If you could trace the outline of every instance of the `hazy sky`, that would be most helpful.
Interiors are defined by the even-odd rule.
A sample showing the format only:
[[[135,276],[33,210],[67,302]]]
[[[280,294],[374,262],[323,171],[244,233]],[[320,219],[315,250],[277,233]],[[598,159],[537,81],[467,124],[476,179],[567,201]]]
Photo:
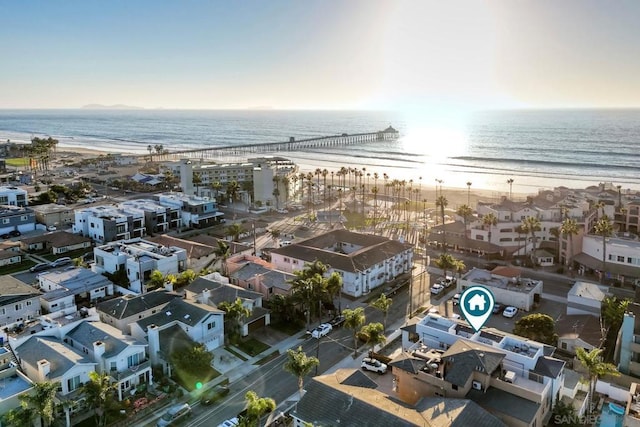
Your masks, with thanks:
[[[443,1],[354,0],[164,1],[129,0],[123,1],[28,1],[0,0],[0,108],[76,108],[89,103],[133,105],[150,108],[332,108],[430,110],[525,107],[640,107],[640,1],[539,0]]]

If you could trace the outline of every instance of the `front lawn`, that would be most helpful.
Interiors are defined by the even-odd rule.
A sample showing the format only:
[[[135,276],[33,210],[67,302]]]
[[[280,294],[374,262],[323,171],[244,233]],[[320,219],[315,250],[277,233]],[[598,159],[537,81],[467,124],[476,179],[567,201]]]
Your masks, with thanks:
[[[7,158],[6,160],[6,164],[7,166],[16,167],[26,167],[29,163],[27,158]]]
[[[72,259],[72,260],[76,258],[81,257],[86,253],[91,251],[93,248],[85,248],[73,251],[59,254],[46,253],[41,255],[40,256],[48,260],[53,261],[59,258],[64,257],[68,257]]]
[[[28,269],[37,263],[28,259],[24,259],[21,263],[14,264],[0,267],[0,275],[5,275],[23,271]]]
[[[216,378],[222,374],[211,367],[207,367],[207,369],[202,372],[200,372],[196,375],[188,372],[175,370],[172,379],[177,382],[180,386],[184,388],[190,392],[196,389],[196,384],[198,383],[205,384]]]
[[[270,348],[270,346],[254,338],[250,337],[240,341],[236,345],[240,350],[247,354],[251,356],[255,356]]]

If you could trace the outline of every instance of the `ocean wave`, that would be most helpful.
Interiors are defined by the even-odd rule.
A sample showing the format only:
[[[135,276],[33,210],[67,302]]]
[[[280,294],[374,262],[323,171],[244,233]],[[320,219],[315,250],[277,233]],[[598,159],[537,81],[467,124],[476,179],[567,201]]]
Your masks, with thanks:
[[[554,167],[567,167],[589,169],[615,169],[640,171],[640,167],[630,165],[612,164],[602,165],[604,164],[596,159],[592,162],[578,161],[572,162],[548,160],[534,159],[508,158],[495,158],[487,159],[486,157],[468,156],[459,156],[455,157],[452,157],[453,160],[460,160],[472,162],[487,162],[503,164],[504,163],[512,163],[516,165],[534,165]]]

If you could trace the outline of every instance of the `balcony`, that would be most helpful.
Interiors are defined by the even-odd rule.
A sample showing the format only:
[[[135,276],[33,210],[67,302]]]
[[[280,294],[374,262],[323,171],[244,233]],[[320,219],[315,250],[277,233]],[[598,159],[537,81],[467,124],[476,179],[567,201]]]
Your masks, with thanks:
[[[120,381],[129,377],[137,375],[141,373],[146,369],[150,368],[152,363],[148,360],[136,365],[122,371],[118,371],[114,369],[110,370],[110,374],[116,381]]]
[[[630,349],[633,353],[640,354],[640,336],[636,335],[635,334],[633,340],[630,344]]]

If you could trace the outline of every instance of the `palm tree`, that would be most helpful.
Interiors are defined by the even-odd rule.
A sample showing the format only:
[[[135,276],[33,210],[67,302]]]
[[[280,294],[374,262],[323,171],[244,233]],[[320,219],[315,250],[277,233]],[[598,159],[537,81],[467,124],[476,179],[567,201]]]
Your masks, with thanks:
[[[494,213],[490,212],[490,213],[486,214],[482,217],[482,221],[483,229],[487,226],[489,231],[488,234],[488,242],[491,243],[492,235],[492,228],[496,226],[498,223],[498,219],[496,215]]]
[[[303,394],[304,378],[311,372],[313,368],[319,365],[319,359],[315,357],[308,357],[300,345],[297,350],[289,349],[287,351],[287,361],[283,364],[283,369],[297,377],[298,381],[298,387],[301,399]]]
[[[472,215],[473,211],[468,205],[462,205],[457,209],[457,214],[463,218],[465,227],[465,239],[467,242],[467,247],[469,247],[468,240],[468,228],[467,230],[468,222],[468,218]]]
[[[337,295],[338,299],[338,310],[340,314],[342,312],[341,307],[341,299],[340,297],[342,289],[343,284],[343,280],[339,273],[334,271],[326,280],[326,290],[330,297],[331,297],[332,303]]]
[[[354,309],[345,309],[343,313],[345,319],[344,326],[345,328],[353,330],[354,348],[354,360],[357,356],[357,332],[362,326],[365,322],[365,315],[363,307],[358,307]]]
[[[446,231],[444,227],[445,223],[445,208],[448,204],[446,197],[441,194],[437,199],[436,202],[436,206],[440,207],[441,216],[443,228],[442,239],[443,245],[443,249],[446,253],[447,248],[446,243]]]
[[[231,182],[227,183],[226,192],[227,196],[231,202],[235,202],[237,199],[239,194],[240,188],[240,186],[237,181],[233,180]]]
[[[106,373],[100,374],[94,371],[89,373],[89,381],[82,385],[82,393],[90,407],[93,407],[95,412],[95,426],[102,426],[106,425],[106,417],[104,417],[105,408],[108,401],[112,400],[114,397],[117,389],[117,385],[111,382],[110,375]]]
[[[227,275],[227,265],[226,261],[231,254],[231,250],[229,245],[223,240],[217,240],[218,246],[214,249],[214,253],[216,256],[216,260],[222,260],[221,267],[221,271],[223,275]]]
[[[237,223],[233,223],[228,226],[227,226],[225,231],[227,236],[232,236],[234,242],[237,242],[241,233],[244,231],[241,225]]]
[[[34,383],[34,385],[32,393],[19,395],[19,397],[21,404],[24,409],[29,410],[36,414],[40,419],[40,425],[49,426],[55,420],[55,411],[56,407],[55,398],[60,382],[41,382],[39,383]]]
[[[202,177],[200,173],[198,172],[194,172],[192,176],[192,183],[196,188],[196,195],[199,195],[199,188],[202,184]]]
[[[154,149],[152,145],[149,144],[147,147],[147,149],[149,152],[149,159],[150,163],[153,163],[153,157],[152,157]]]
[[[514,181],[515,180],[511,178],[507,180],[507,184],[508,183],[510,188],[509,193],[509,198],[511,201],[512,195],[512,186]]]
[[[211,183],[211,187],[215,192],[215,198],[216,202],[219,202],[219,197],[218,199],[219,193],[219,192],[222,188],[222,183],[221,185],[220,181],[215,181]]]
[[[531,235],[532,246],[531,255],[531,261],[535,267],[535,260],[536,240],[536,235],[535,233],[541,229],[541,224],[539,218],[532,216],[528,216],[522,220],[521,228],[525,233]]]
[[[587,371],[589,376],[588,378],[589,388],[589,412],[593,412],[593,404],[596,386],[598,379],[606,375],[619,376],[620,374],[617,370],[616,366],[610,363],[603,362],[602,357],[603,350],[599,348],[595,348],[588,352],[583,347],[576,347],[576,357]]]
[[[373,232],[374,236],[376,234],[377,216],[377,200],[378,188],[379,187],[375,186],[371,189],[374,199],[373,220]]]
[[[150,273],[148,285],[153,289],[161,287],[165,282],[165,278],[163,273],[159,270],[155,269]]]
[[[560,231],[563,236],[568,236],[569,240],[569,257],[567,261],[571,274],[573,274],[573,236],[578,234],[578,225],[576,220],[572,218],[566,218],[562,223],[560,227]]]
[[[251,315],[251,310],[245,306],[240,298],[238,298],[233,302],[224,301],[217,305],[219,309],[225,311],[225,324],[228,325],[228,333],[225,333],[225,338],[229,335],[229,340],[234,340],[241,335],[240,330],[243,324],[243,320]]]
[[[470,206],[470,190],[472,183],[473,182],[468,181],[466,184],[468,188],[468,195],[467,206]]]
[[[362,327],[360,332],[364,337],[367,343],[370,346],[372,353],[376,345],[383,344],[386,342],[386,336],[384,335],[385,329],[383,324],[377,322],[375,323],[370,323]]]
[[[389,298],[388,299],[384,293],[382,293],[379,298],[372,302],[371,306],[379,310],[383,313],[383,324],[384,328],[383,331],[386,331],[387,321],[387,316],[393,302],[393,299]]]
[[[323,209],[327,210],[327,193],[326,195],[327,189],[327,176],[330,172],[326,169],[321,170],[321,175],[323,178]]]
[[[448,253],[442,253],[433,263],[439,268],[443,270],[443,275],[447,278],[447,271],[452,271],[456,269],[458,260]]]
[[[271,237],[274,242],[274,244],[277,244],[278,239],[280,238],[281,234],[280,230],[274,228],[269,231],[269,233]]]
[[[239,417],[238,427],[256,427],[260,425],[260,418],[266,414],[276,410],[276,402],[271,398],[267,398],[259,397],[255,392],[250,390],[245,394],[246,410],[246,415]]]
[[[607,215],[603,215],[596,223],[594,227],[595,234],[596,234],[602,237],[603,246],[602,261],[602,267],[601,282],[603,283],[605,278],[606,266],[606,242],[607,238],[613,234],[614,229],[613,224]]]

